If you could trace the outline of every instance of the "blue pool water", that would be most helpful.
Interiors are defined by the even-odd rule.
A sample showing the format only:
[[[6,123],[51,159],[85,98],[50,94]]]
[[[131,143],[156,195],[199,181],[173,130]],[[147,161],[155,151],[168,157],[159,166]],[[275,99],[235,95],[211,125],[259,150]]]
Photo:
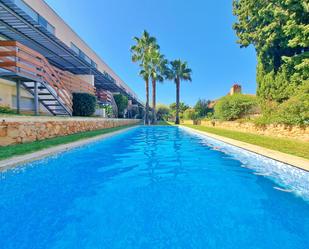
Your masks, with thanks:
[[[0,249],[113,249],[117,248],[130,249],[200,249],[275,249],[309,249],[309,173],[291,167],[208,138],[199,136],[175,127],[138,127],[129,131],[101,141],[29,164],[19,168],[0,173]]]

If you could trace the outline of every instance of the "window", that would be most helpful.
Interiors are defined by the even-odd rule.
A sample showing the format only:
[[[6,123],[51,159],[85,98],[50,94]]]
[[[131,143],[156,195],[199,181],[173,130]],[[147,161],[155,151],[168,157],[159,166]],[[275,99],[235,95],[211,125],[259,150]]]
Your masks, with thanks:
[[[83,56],[85,56],[84,58],[90,65],[92,61],[87,55],[86,55]]]
[[[80,49],[79,54],[80,58],[85,59],[85,55]]]
[[[72,43],[71,44],[71,48],[78,56],[80,52],[79,48]]]
[[[50,24],[46,19],[41,16],[34,10],[22,0],[12,0],[16,5],[28,15],[36,22],[42,26],[48,31],[53,34],[55,34],[55,27]]]
[[[91,60],[85,53],[80,50],[80,54],[79,52],[80,57],[90,64],[91,64]]]
[[[95,63],[82,51],[73,43],[71,41],[71,49],[78,55],[79,55],[80,58],[84,59],[87,63],[91,64],[91,65],[96,67],[97,66],[96,63]]]
[[[38,18],[38,23],[45,28],[51,33],[53,34],[55,33],[55,29],[46,19],[39,15]]]
[[[97,64],[93,61],[91,61],[91,65],[95,67],[97,70]]]
[[[14,3],[27,14],[37,22],[38,22],[38,16],[39,16],[37,12],[35,11],[28,5],[23,1],[21,0],[13,0]]]

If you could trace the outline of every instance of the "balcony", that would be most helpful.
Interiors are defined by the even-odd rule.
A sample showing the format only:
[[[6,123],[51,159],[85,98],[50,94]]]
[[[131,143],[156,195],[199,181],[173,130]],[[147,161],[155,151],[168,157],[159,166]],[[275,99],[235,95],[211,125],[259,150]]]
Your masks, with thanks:
[[[72,115],[72,92],[85,92],[95,95],[95,90],[94,86],[75,75],[69,72],[60,70],[49,63],[47,59],[39,53],[15,41],[0,41],[0,77],[6,78],[14,81],[21,85],[29,92],[48,110],[54,115]]]

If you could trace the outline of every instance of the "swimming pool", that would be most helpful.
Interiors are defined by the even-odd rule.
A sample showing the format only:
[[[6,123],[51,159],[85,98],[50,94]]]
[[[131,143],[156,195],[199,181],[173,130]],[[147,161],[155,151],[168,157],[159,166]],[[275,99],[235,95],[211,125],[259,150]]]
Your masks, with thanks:
[[[189,248],[252,249],[308,249],[309,229],[309,173],[203,136],[197,135],[176,127],[138,127],[104,140],[100,141],[1,173],[0,182],[0,248],[11,249],[62,249],[66,248],[97,249],[105,248],[146,249]]]

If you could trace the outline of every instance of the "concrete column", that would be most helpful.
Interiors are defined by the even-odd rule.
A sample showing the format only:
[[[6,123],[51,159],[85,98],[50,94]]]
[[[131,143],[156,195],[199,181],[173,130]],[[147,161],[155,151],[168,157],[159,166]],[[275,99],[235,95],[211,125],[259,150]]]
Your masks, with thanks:
[[[38,94],[38,82],[34,82],[34,109],[35,115],[39,115],[39,109]]]
[[[20,88],[21,82],[19,79],[16,83],[16,100],[17,114],[20,114]]]

